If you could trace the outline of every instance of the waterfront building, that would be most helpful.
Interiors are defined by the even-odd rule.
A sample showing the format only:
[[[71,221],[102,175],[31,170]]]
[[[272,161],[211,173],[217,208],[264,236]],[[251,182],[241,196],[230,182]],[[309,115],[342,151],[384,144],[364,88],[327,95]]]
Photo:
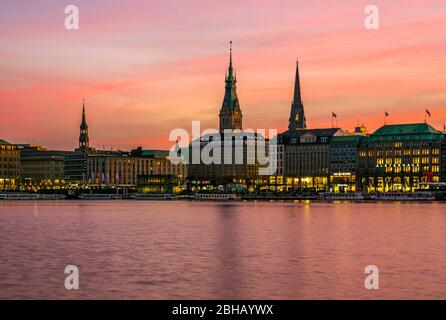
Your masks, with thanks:
[[[18,189],[20,173],[20,152],[15,145],[13,145],[3,140],[0,140],[0,191],[7,191],[14,190]]]
[[[355,133],[346,133],[343,135],[335,135],[331,140],[329,148],[329,161],[330,179],[329,183],[330,187],[329,190],[336,193],[341,192],[356,192],[358,183],[358,160],[360,143],[366,138],[365,130],[361,130],[361,127],[356,128]]]
[[[307,129],[306,119],[302,100],[300,82],[299,65],[297,62],[295,80],[293,101],[291,107],[288,130],[278,135],[278,144],[283,156],[283,191],[324,191],[329,189],[329,160],[330,142],[334,136],[343,134],[342,130],[338,128],[312,129]]]
[[[20,189],[28,191],[55,190],[59,190],[65,188],[64,159],[65,155],[71,152],[62,151],[48,150],[41,146],[22,145],[19,147],[20,151]]]
[[[265,151],[264,155],[268,158],[268,140],[258,134],[251,132],[243,132],[241,107],[238,98],[236,88],[236,78],[233,67],[232,60],[232,41],[231,44],[228,70],[225,79],[225,92],[221,108],[219,114],[219,131],[211,134],[204,135],[190,145],[189,150],[189,172],[188,176],[191,191],[208,190],[245,191],[248,190],[252,191],[256,189],[259,175],[259,170],[263,165],[260,164],[257,154],[258,142],[263,142]],[[198,145],[198,152],[200,155],[204,149],[209,149],[220,150],[213,154],[209,154],[215,161],[208,163],[201,158],[195,160],[193,154],[197,151],[194,147],[194,144]]]
[[[169,158],[169,152],[164,150],[143,150],[140,148],[129,152],[114,150],[92,150],[85,152],[75,152],[70,154],[65,157],[65,176],[68,181],[72,183],[73,188],[81,187],[98,189],[105,188],[124,188],[135,189],[137,185],[139,176],[143,176],[147,178],[153,175],[171,176],[183,179],[187,176],[187,166],[184,164],[173,165]]]
[[[142,175],[138,176],[137,181],[137,187],[138,193],[151,194],[175,194],[179,193],[185,189],[183,186],[184,181],[180,176],[175,175],[150,174],[152,175]]]
[[[79,188],[79,189],[87,187],[87,152],[78,150],[68,153],[64,155],[64,178],[68,185],[68,188]]]
[[[415,123],[412,124],[384,125],[367,138],[362,141],[359,151],[359,164],[360,190],[367,192],[385,192],[396,191],[411,192],[422,189],[427,189],[429,183],[446,182],[446,151],[444,134],[426,123]]]
[[[136,190],[139,176],[149,177],[153,175],[172,176],[184,179],[187,175],[187,168],[186,164],[180,164],[176,165],[172,164],[169,158],[169,151],[161,150],[145,150],[138,148],[129,152],[118,150],[97,150],[89,146],[88,127],[85,112],[85,103],[82,109],[82,121],[80,126],[79,147],[73,152],[67,153],[64,158],[64,174],[69,188],[78,189],[125,189]]]
[[[285,189],[289,191],[300,191],[304,190],[311,191],[327,191],[329,188],[329,179],[330,175],[329,168],[329,164],[330,143],[335,136],[344,134],[342,130],[338,128],[327,128],[325,129],[303,129],[289,130],[279,135],[279,144],[284,145],[284,179]]]
[[[219,149],[219,155],[215,154],[211,156],[218,161],[211,163],[205,163],[200,156],[199,163],[194,163],[192,146],[190,147],[189,162],[190,160],[188,178],[191,184],[191,191],[198,191],[202,190],[215,191],[252,191],[257,190],[260,176],[260,169],[268,165],[260,164],[257,154],[258,148],[263,148],[260,152],[264,152],[265,157],[268,157],[268,141],[256,133],[241,132],[233,134],[231,138],[223,134],[205,135],[200,138],[199,145],[199,149],[200,155],[204,148],[209,148],[212,143],[214,149]],[[264,143],[262,146],[257,143],[262,140]],[[226,142],[229,146],[225,147]]]

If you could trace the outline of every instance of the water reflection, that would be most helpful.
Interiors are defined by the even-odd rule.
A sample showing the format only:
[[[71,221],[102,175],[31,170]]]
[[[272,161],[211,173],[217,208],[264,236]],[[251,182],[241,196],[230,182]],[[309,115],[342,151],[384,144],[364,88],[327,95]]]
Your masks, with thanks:
[[[446,263],[446,225],[446,203],[377,203],[257,202],[213,203],[199,202],[65,201],[61,202],[0,202],[0,298],[76,298],[197,299],[257,299],[358,298],[446,298],[446,276],[443,270]],[[67,264],[79,265],[81,272],[81,290],[69,292],[63,288],[64,269]],[[378,264],[381,274],[379,291],[371,292],[364,289],[364,267],[370,264]]]

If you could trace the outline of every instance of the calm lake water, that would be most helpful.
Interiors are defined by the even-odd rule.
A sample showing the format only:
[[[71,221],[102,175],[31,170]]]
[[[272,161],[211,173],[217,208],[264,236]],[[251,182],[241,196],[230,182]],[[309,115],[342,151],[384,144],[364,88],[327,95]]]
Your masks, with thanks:
[[[0,298],[89,299],[97,298],[112,299],[332,299],[357,298],[361,299],[396,298],[446,299],[446,203],[320,203],[251,202],[217,203],[206,202],[102,201],[21,202],[2,201],[0,205]],[[78,265],[80,272],[80,289],[68,291],[64,286],[64,268],[70,264]],[[379,290],[370,291],[364,288],[364,268],[368,265],[377,265],[380,273]]]

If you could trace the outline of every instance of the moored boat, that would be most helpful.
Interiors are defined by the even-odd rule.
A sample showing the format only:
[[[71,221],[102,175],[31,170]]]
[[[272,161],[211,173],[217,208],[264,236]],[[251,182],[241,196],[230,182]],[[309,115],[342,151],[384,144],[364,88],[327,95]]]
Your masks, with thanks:
[[[241,200],[241,197],[234,194],[221,194],[217,193],[213,194],[214,193],[207,194],[203,194],[205,193],[199,194],[198,193],[192,198],[195,200],[199,200],[216,201],[220,201],[237,200]]]
[[[80,199],[85,200],[118,200],[123,198],[122,195],[112,194],[81,194],[79,197]]]
[[[358,192],[349,192],[345,193],[327,193],[323,194],[323,199],[328,200],[354,200],[352,201],[359,200],[363,200],[364,198],[363,194]]]
[[[130,198],[137,200],[176,200],[176,196],[172,194],[135,194]]]
[[[370,199],[374,200],[405,201],[430,201],[435,200],[435,193],[430,191],[418,191],[416,192],[392,192],[374,193],[370,195]]]

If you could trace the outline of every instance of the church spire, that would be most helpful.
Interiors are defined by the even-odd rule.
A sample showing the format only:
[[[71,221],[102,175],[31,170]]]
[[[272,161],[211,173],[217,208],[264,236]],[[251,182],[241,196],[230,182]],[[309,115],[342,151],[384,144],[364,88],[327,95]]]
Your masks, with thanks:
[[[304,111],[304,107],[301,96],[300,80],[299,69],[299,63],[300,62],[296,61],[296,70],[293,101],[292,103],[288,128],[291,130],[300,129],[306,129],[306,120]]]
[[[230,41],[230,57],[228,70],[228,74],[227,79],[231,79],[233,78],[233,74],[232,57],[232,41]]]
[[[299,63],[297,59],[296,64],[296,69],[295,82],[294,93],[294,97],[293,102],[298,102],[302,103],[301,96],[300,84],[299,67]]]
[[[237,95],[236,88],[236,79],[234,75],[234,71],[232,57],[232,41],[230,41],[230,51],[229,64],[225,79],[226,84],[225,87],[225,93],[221,109],[220,110],[220,130],[229,129],[237,129],[242,130],[242,115]]]
[[[88,129],[87,123],[86,122],[85,107],[85,99],[83,99],[83,103],[82,118],[81,128],[83,127]]]
[[[83,100],[82,115],[82,121],[80,127],[79,146],[80,149],[85,150],[89,148],[89,144],[88,127],[86,120],[85,109],[85,99]]]

